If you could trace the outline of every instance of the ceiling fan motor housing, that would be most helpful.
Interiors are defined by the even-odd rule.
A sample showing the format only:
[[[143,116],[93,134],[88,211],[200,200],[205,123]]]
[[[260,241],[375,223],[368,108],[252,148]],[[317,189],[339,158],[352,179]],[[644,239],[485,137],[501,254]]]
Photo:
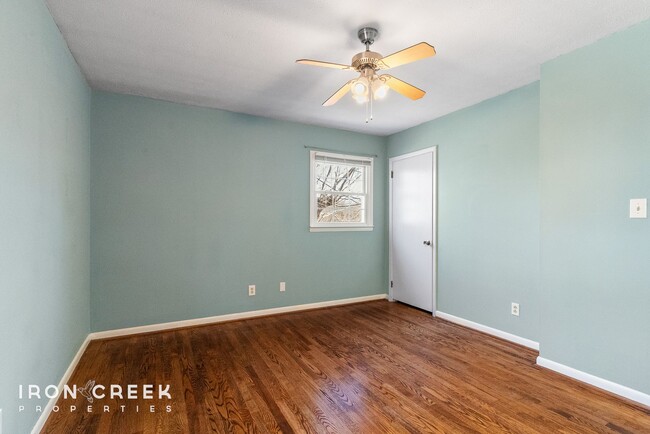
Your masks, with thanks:
[[[365,51],[355,55],[352,60],[351,64],[354,69],[360,72],[367,68],[372,68],[373,71],[379,69],[379,63],[383,57],[380,53],[369,51]]]

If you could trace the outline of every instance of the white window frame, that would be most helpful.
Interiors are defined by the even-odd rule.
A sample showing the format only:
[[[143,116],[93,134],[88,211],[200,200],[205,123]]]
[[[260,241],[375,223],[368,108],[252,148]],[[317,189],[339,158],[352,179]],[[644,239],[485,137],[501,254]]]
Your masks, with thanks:
[[[367,156],[351,155],[339,153],[310,150],[310,232],[358,231],[372,231],[374,227],[373,224],[373,184],[374,158]],[[332,222],[323,223],[317,221],[317,208],[316,197],[317,195],[315,177],[315,164],[317,155],[341,159],[369,162],[366,168],[365,178],[366,182],[365,205],[365,223]]]

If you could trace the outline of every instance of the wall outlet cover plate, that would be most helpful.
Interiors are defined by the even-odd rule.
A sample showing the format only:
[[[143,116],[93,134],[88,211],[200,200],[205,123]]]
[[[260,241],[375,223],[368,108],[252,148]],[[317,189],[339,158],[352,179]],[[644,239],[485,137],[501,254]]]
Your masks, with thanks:
[[[511,303],[511,314],[515,316],[519,316],[520,312],[519,303],[513,303],[515,302]]]

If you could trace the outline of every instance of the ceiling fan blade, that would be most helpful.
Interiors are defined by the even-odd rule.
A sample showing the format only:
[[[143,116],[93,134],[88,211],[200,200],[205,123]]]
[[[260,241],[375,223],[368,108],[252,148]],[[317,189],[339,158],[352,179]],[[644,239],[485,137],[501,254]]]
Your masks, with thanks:
[[[420,43],[382,58],[380,62],[380,69],[386,69],[395,67],[416,61],[425,58],[430,57],[436,54],[434,47],[424,41]]]
[[[351,80],[345,84],[338,90],[328,99],[321,105],[325,106],[330,106],[334,104],[350,91],[350,83],[353,81]]]
[[[352,69],[352,67],[348,65],[339,64],[335,63],[305,59],[296,60],[296,63],[314,66],[324,67],[343,70]]]
[[[387,74],[385,74],[380,77],[385,78],[385,83],[393,90],[413,100],[416,100],[422,98],[426,92],[416,87],[394,77]]]

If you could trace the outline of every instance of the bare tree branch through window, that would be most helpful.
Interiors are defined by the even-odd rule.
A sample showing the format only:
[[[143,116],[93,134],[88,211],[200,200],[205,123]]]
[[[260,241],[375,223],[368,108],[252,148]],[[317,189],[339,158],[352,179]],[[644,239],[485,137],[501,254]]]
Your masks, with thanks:
[[[311,151],[311,174],[312,178],[311,203],[311,227],[330,227],[335,228],[346,227],[346,223],[351,227],[372,227],[372,221],[371,204],[372,158],[338,154],[325,152]]]

